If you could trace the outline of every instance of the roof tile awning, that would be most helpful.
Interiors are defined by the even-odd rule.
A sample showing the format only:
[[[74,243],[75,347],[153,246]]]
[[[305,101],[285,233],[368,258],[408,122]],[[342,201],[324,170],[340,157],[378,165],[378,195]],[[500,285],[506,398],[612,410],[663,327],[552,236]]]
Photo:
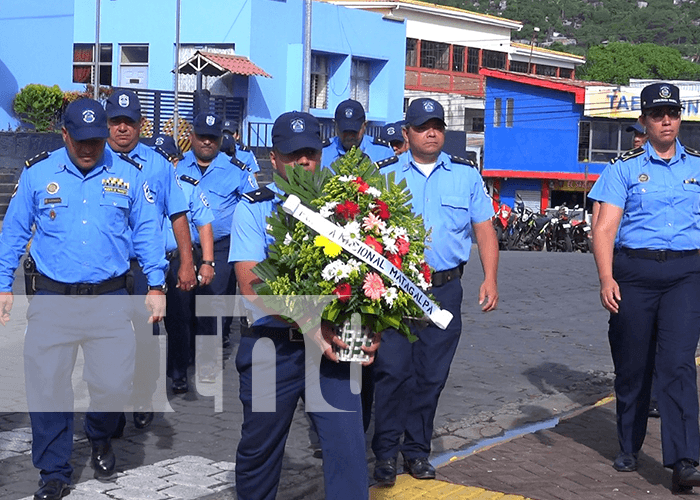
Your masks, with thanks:
[[[271,78],[273,77],[267,73],[244,56],[197,51],[191,58],[179,66],[179,73],[184,74],[195,74],[199,72],[204,75],[209,76],[220,76],[226,73],[229,73],[247,76],[260,76]]]

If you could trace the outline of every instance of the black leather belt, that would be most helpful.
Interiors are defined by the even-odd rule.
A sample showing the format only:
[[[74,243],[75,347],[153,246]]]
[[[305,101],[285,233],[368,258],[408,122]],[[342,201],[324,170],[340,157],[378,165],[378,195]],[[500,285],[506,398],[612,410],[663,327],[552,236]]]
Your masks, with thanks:
[[[37,273],[32,279],[32,283],[34,291],[43,290],[64,295],[100,295],[110,293],[122,289],[127,289],[127,273],[122,275],[99,283],[79,283],[69,284],[56,281],[46,276]]]
[[[461,279],[463,272],[464,264],[460,264],[459,266],[449,270],[433,272],[432,277],[432,287],[440,287],[454,279]]]
[[[297,328],[283,328],[261,327],[254,327],[250,328],[242,326],[240,331],[241,333],[241,337],[258,338],[264,337],[279,340],[288,340],[291,342],[304,342],[304,338],[302,332]]]
[[[631,257],[651,260],[655,260],[661,262],[672,259],[687,257],[700,254],[698,250],[682,250],[682,251],[666,250],[633,249],[621,246],[620,251]]]

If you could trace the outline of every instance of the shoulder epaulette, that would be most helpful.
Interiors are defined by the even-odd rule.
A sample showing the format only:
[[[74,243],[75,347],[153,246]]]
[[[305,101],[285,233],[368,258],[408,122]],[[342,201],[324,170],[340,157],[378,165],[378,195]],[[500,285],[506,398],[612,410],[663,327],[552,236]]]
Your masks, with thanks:
[[[453,155],[450,155],[450,159],[453,164],[460,164],[467,165],[474,168],[477,166],[475,162],[469,159]]]
[[[324,148],[330,145],[331,143],[331,139],[329,138],[327,138],[322,141],[322,147]]]
[[[142,170],[142,165],[129,156],[125,153],[119,153],[119,157],[123,160],[131,164],[140,170]]]
[[[238,146],[241,151],[250,152],[251,152],[251,150],[248,146],[239,144]]]
[[[239,168],[244,171],[251,171],[253,170],[244,163],[244,162],[237,158],[237,157],[233,156],[230,161],[230,163],[238,167]]]
[[[193,178],[184,174],[179,177],[181,181],[187,182],[195,186],[199,184],[199,180]]]
[[[171,156],[164,150],[159,146],[154,147],[155,151],[162,155],[166,160],[170,162],[171,161]]]
[[[697,150],[693,148],[687,147],[689,146],[684,146],[686,153],[687,153],[693,156],[700,157],[700,151]]]
[[[242,197],[252,203],[255,203],[269,200],[274,199],[275,195],[273,191],[266,187],[262,187],[252,191],[243,194]]]
[[[395,163],[399,160],[397,156],[394,155],[385,159],[376,162],[377,168],[381,169],[382,168],[391,165]]]
[[[387,147],[391,147],[389,143],[386,141],[378,137],[374,137],[373,140],[373,144],[378,145],[386,146]]]
[[[622,161],[626,161],[632,158],[642,155],[645,151],[644,147],[639,147],[634,149],[627,151],[619,156],[620,157],[616,158]]]
[[[28,168],[37,163],[49,157],[50,153],[46,151],[44,151],[40,153],[31,158],[26,160],[25,163],[25,167]]]

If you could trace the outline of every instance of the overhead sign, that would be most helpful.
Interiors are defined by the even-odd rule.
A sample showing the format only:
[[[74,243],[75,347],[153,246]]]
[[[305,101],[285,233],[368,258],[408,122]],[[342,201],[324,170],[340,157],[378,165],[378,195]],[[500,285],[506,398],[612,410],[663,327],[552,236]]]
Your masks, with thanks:
[[[585,97],[584,116],[595,118],[614,118],[637,119],[641,113],[641,101],[640,96],[641,88],[625,86],[618,87],[611,86],[609,87],[587,87]],[[700,121],[700,91],[690,90],[680,87],[680,93],[681,101],[683,105],[682,120],[689,121]]]

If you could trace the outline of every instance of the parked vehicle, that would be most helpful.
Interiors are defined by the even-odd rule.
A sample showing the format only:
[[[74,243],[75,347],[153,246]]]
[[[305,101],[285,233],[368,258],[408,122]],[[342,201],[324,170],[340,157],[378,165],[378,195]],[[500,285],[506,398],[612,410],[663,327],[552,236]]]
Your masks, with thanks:
[[[516,219],[510,206],[505,204],[501,204],[496,211],[496,213],[493,219],[493,223],[499,243],[499,249],[506,249],[506,239],[508,227],[512,223],[512,219]]]

